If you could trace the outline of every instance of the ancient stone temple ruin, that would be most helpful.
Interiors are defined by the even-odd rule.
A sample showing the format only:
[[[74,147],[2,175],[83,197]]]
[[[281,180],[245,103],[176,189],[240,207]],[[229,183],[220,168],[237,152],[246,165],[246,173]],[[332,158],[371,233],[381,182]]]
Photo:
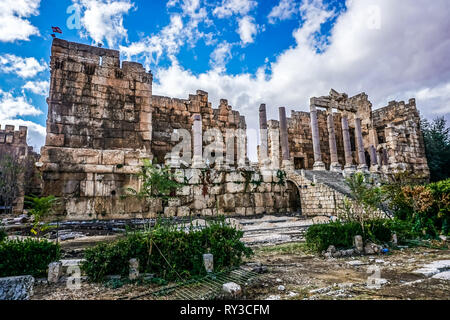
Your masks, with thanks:
[[[48,103],[47,137],[40,158],[44,195],[55,195],[63,201],[57,211],[67,219],[112,219],[154,217],[163,211],[161,200],[146,201],[124,196],[127,188],[139,189],[141,181],[135,175],[140,169],[143,159],[150,159],[170,165],[183,185],[164,208],[166,216],[215,215],[246,215],[298,212],[304,215],[335,215],[343,199],[349,195],[343,184],[342,168],[347,174],[358,170],[385,173],[399,169],[407,169],[426,176],[428,172],[415,102],[411,100],[409,104],[391,103],[388,107],[373,111],[365,93],[350,98],[333,90],[329,96],[311,99],[311,112],[294,112],[288,119],[284,108],[280,108],[280,121],[267,120],[265,104],[260,107],[261,141],[259,148],[259,164],[250,164],[247,158],[246,120],[223,99],[215,110],[208,100],[208,94],[200,90],[186,99],[176,99],[152,95],[152,75],[139,64],[120,60],[118,51],[95,47],[54,39],[51,60],[51,79]]]
[[[420,117],[415,103],[415,99],[411,99],[408,104],[393,101],[386,107],[372,111],[372,105],[366,94],[362,93],[352,97],[331,90],[330,95],[311,99],[310,104],[310,113],[293,111],[290,118],[286,119],[284,108],[280,108],[280,121],[272,120],[267,122],[265,112],[265,105],[260,106],[260,118],[261,128],[268,128],[270,146],[270,132],[280,130],[281,136],[285,132],[285,141],[279,150],[282,155],[283,160],[289,160],[295,169],[318,170],[327,170],[338,172],[352,173],[359,170],[388,175],[400,171],[408,171],[422,179],[428,179],[429,173],[425,152],[423,137],[420,128]],[[267,153],[271,158],[271,149]],[[287,146],[284,151],[283,145]]]
[[[15,130],[15,126],[11,125],[6,125],[4,129],[0,128],[0,157],[7,154],[20,163],[24,163],[30,157],[36,160],[38,159],[37,155],[27,143],[27,127],[21,125],[16,132]],[[27,175],[28,172],[19,171],[17,186],[18,184],[17,195],[13,204],[13,210],[16,214],[22,212],[24,205],[24,197],[26,193],[30,194],[40,187],[34,176]],[[7,210],[5,200],[1,198],[7,195],[8,191],[6,191],[4,195],[3,190],[0,194],[0,212]],[[10,186],[0,184],[0,186],[4,186],[7,190]],[[25,184],[25,178],[32,179]],[[2,179],[2,173],[0,168],[0,179]]]

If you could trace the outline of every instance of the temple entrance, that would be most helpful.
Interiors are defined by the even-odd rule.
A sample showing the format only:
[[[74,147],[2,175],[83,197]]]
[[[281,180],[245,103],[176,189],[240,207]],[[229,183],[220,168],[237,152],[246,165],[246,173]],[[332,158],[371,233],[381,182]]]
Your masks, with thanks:
[[[305,164],[305,159],[302,157],[295,157],[294,160],[294,168],[297,170],[306,169]]]
[[[286,191],[288,194],[289,207],[291,208],[291,212],[294,213],[301,215],[302,213],[301,204],[300,193],[298,188],[293,182],[289,181],[287,181],[287,187]]]

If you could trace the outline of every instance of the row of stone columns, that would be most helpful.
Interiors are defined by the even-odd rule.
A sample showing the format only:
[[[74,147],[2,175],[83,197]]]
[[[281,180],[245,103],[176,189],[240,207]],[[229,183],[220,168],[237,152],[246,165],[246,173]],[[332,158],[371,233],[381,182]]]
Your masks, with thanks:
[[[311,125],[314,156],[314,170],[325,170],[325,166],[322,160],[320,145],[320,140],[317,113],[317,109],[315,105],[311,104],[310,109]],[[332,109],[330,108],[327,115],[327,123],[329,139],[329,144],[331,163],[330,170],[340,172],[342,168],[338,161],[335,127]],[[353,163],[353,158],[352,154],[348,120],[347,116],[343,116],[341,121],[342,125],[343,138],[345,158],[345,162],[344,171],[348,172],[352,172],[356,169]],[[358,158],[358,169],[364,171],[368,170],[365,155],[362,132],[361,121],[360,117],[355,117],[355,135]],[[370,149],[371,162],[372,166],[376,166],[377,164],[375,147],[371,144]]]
[[[317,115],[317,107],[313,104],[310,105],[310,113],[314,159],[314,170],[325,170],[325,165],[322,160],[318,120]],[[342,167],[339,163],[337,149],[335,126],[332,110],[330,107],[327,116],[327,123],[329,138],[329,145],[331,162],[330,171],[342,172]],[[290,158],[286,112],[285,107],[279,107],[280,137],[283,167],[291,167]],[[341,120],[344,146],[345,160],[344,171],[349,172],[353,172],[357,169],[353,164],[353,158],[351,146],[351,141],[347,116],[343,116]],[[355,117],[355,136],[357,151],[358,169],[364,171],[368,169],[365,155],[362,132],[361,121],[360,117]],[[268,153],[268,128],[267,123],[266,104],[261,104],[259,111],[261,137],[260,156],[266,157]],[[376,148],[372,144],[369,151],[372,167],[377,166]]]

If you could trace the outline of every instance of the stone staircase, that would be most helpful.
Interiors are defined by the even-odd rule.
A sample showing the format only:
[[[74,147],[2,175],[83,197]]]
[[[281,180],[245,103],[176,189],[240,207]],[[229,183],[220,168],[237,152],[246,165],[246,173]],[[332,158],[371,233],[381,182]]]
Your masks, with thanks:
[[[350,188],[348,187],[342,174],[336,172],[326,171],[315,171],[305,170],[305,178],[311,181],[314,181],[314,175],[317,183],[321,183],[342,194],[350,198],[353,198],[351,194]],[[301,171],[297,171],[298,174],[301,174]]]

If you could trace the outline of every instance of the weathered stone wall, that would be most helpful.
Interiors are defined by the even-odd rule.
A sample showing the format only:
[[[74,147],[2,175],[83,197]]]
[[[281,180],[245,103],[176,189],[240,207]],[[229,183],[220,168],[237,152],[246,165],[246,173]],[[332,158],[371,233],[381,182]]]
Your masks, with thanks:
[[[309,216],[315,216],[319,215],[330,216],[338,216],[344,199],[346,199],[346,196],[321,183],[317,183],[297,174],[295,175],[288,175],[288,179],[294,182],[299,189],[301,202],[302,215]]]
[[[27,144],[27,127],[20,126],[18,131],[15,131],[15,126],[11,125],[6,125],[3,131],[0,125],[0,155],[8,154],[9,155],[21,162],[26,161],[28,154],[30,150]],[[20,181],[18,181],[19,188],[18,192],[19,194],[14,203],[13,213],[19,213],[23,210],[24,204],[25,189],[24,186],[24,174],[22,173],[19,178]],[[1,198],[0,194],[0,206],[3,206]]]
[[[208,93],[198,89],[196,95],[189,95],[189,99],[180,99],[158,96],[152,96],[153,124],[152,152],[159,162],[163,162],[166,156],[178,142],[171,141],[171,137],[174,130],[181,129],[192,131],[193,119],[193,115],[200,114],[202,118],[202,125],[203,131],[214,128],[218,128],[222,133],[224,144],[226,137],[226,131],[229,129],[246,129],[245,118],[235,111],[228,104],[227,100],[222,99],[218,108],[213,110],[211,103],[208,100]],[[237,149],[235,147],[235,158],[236,160]],[[204,147],[208,143],[204,140]]]
[[[387,152],[389,161],[387,170],[391,171],[402,170],[406,170],[426,179],[429,177],[429,170],[426,157],[423,137],[420,125],[420,116],[417,109],[415,99],[410,99],[408,104],[402,101],[401,102],[391,101],[387,107],[373,111],[373,120],[379,152],[384,148]]]
[[[190,181],[177,192],[178,199],[170,201],[165,213],[170,216],[176,216],[201,215],[205,216],[220,215],[234,215],[249,216],[257,214],[263,214],[284,213],[293,211],[289,203],[289,194],[285,183],[281,182],[281,184],[276,171],[268,171],[263,173],[258,170],[249,169],[238,171],[234,170],[228,171],[189,169],[180,169],[176,171],[181,184],[186,176]]]
[[[123,213],[141,213],[143,210],[135,200],[120,199],[121,190],[128,185],[136,184],[132,174],[136,172],[142,158],[152,158],[151,150],[152,114],[150,99],[152,91],[152,76],[139,64],[125,61],[120,64],[119,52],[55,39],[52,47],[50,92],[48,102],[47,139],[41,153],[41,158],[44,184],[43,193],[55,195],[63,200],[59,213],[76,215],[85,212],[97,216],[105,216],[113,210]]]
[[[312,169],[314,164],[314,157],[310,119],[310,114],[306,112],[302,112],[292,111],[290,118],[287,118],[288,126],[288,137],[291,160],[295,169]],[[328,169],[331,162],[329,148],[327,124],[327,117],[326,112],[319,110],[317,114],[318,118],[319,128],[320,142],[322,157]],[[339,162],[344,163],[344,154],[342,134],[341,123],[341,114],[337,113],[334,113],[334,118],[336,134],[336,140],[338,152]],[[268,121],[269,129],[275,129],[279,128],[279,122],[275,120]]]
[[[10,125],[6,125],[2,131],[0,124],[0,154],[9,154],[18,158],[19,159],[25,159],[28,154],[29,148],[27,144],[27,127],[20,126],[18,131],[15,131],[15,126]]]
[[[371,163],[370,154],[372,145],[376,150],[378,168],[385,174],[391,174],[401,170],[407,170],[426,179],[430,176],[426,158],[423,138],[420,128],[420,117],[413,98],[407,105],[403,102],[391,102],[387,107],[372,111],[372,104],[364,92],[348,99],[346,107],[340,107],[333,112],[333,116],[338,160],[341,165],[345,165],[345,155],[341,120],[344,116],[348,118],[353,165],[358,165],[357,145],[355,133],[355,118],[360,118],[364,152],[367,166],[370,167]],[[295,169],[313,169],[314,157],[310,113],[293,111],[288,119],[288,137],[291,161]],[[331,163],[327,120],[327,113],[323,110],[317,110],[317,118],[319,130],[319,140],[322,159],[328,171]],[[268,123],[269,130],[279,129],[279,121],[271,119]],[[272,145],[270,134],[268,144]],[[382,154],[387,150],[387,157]],[[272,149],[269,147],[269,155]],[[281,146],[279,151],[281,156]]]

